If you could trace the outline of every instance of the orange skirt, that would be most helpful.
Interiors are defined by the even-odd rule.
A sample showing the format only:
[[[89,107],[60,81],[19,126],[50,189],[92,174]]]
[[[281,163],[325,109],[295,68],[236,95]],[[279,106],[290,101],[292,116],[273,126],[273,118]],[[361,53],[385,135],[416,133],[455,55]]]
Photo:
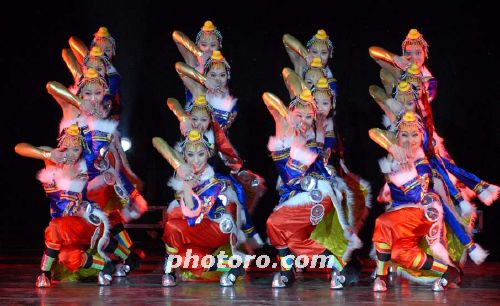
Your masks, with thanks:
[[[59,249],[59,261],[71,272],[77,271],[83,265],[86,258],[85,251],[90,245],[92,237],[97,227],[89,223],[84,218],[73,216],[65,217],[55,218],[51,220],[45,231],[45,244],[50,248]]]
[[[182,214],[181,208],[177,207],[167,214],[167,221],[164,227],[163,241],[170,247],[177,250],[170,253],[179,255],[182,259],[181,267],[184,267],[184,260],[189,267],[186,269],[199,276],[205,270],[201,265],[201,259],[206,255],[210,255],[220,247],[230,243],[230,234],[225,234],[220,231],[218,223],[210,220],[206,217],[202,219],[201,223],[191,226],[188,225],[186,220]],[[189,261],[185,254],[191,249],[191,256],[198,256],[199,260],[197,267],[192,266],[193,260]]]
[[[267,221],[267,233],[272,245],[278,249],[289,248],[292,253],[297,256],[302,255],[309,256],[312,260],[312,256],[322,254],[326,249],[324,246],[314,240],[310,239],[310,235],[316,226],[311,224],[310,219],[311,209],[314,204],[310,204],[301,206],[284,206],[273,212],[269,217]],[[324,217],[332,210],[333,206],[331,199],[328,197],[321,202],[325,209]]]
[[[418,245],[420,241],[428,232],[433,222],[426,219],[424,209],[409,207],[387,212],[377,217],[372,241],[389,245],[391,249],[391,259],[405,268],[411,269],[415,268],[419,269],[425,263],[426,255]]]

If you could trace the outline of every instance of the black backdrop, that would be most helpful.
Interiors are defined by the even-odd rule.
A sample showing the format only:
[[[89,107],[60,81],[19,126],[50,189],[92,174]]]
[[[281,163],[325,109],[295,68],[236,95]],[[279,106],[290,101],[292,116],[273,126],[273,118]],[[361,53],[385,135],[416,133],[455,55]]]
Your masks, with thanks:
[[[59,54],[70,36],[75,35],[88,43],[99,26],[106,25],[117,42],[117,55],[114,62],[122,76],[122,97],[124,105],[121,125],[122,135],[132,138],[133,148],[127,154],[134,170],[146,183],[144,194],[151,205],[166,205],[172,196],[165,183],[172,171],[151,145],[151,137],[161,136],[171,143],[179,138],[178,122],[165,106],[166,97],[183,98],[183,87],[174,69],[175,62],[182,59],[171,37],[172,30],[181,30],[193,38],[206,19],[213,20],[223,34],[223,53],[233,67],[231,85],[234,95],[239,98],[240,113],[230,135],[232,142],[246,160],[248,167],[266,178],[270,190],[253,215],[258,229],[265,236],[265,221],[277,200],[273,190],[276,174],[266,149],[267,140],[274,128],[272,119],[261,100],[263,91],[271,91],[286,100],[287,93],[281,78],[281,69],[291,64],[281,42],[283,33],[291,33],[305,43],[319,28],[324,28],[332,36],[335,50],[331,68],[339,82],[338,115],[337,121],[344,138],[347,162],[351,170],[371,182],[375,194],[384,180],[378,169],[377,160],[385,153],[367,137],[368,128],[380,126],[381,111],[368,94],[368,85],[379,84],[379,67],[368,57],[367,48],[372,45],[380,45],[394,52],[400,52],[400,43],[410,28],[417,27],[430,44],[430,58],[428,65],[439,81],[438,95],[432,104],[437,130],[446,140],[446,146],[458,164],[495,183],[500,184],[498,158],[500,150],[500,130],[497,118],[499,114],[500,65],[496,10],[489,4],[458,1],[439,7],[432,5],[435,1],[407,2],[383,2],[325,1],[325,8],[315,7],[316,2],[299,5],[276,5],[241,2],[229,6],[210,2],[204,4],[185,1],[143,1],[132,4],[124,2],[89,1],[53,3],[41,4],[13,4],[18,7],[6,10],[2,21],[2,48],[0,61],[3,74],[1,97],[3,116],[0,162],[2,195],[0,207],[0,247],[2,251],[24,249],[39,249],[43,242],[43,231],[49,219],[47,200],[34,176],[42,166],[42,162],[19,157],[12,150],[17,142],[27,142],[37,145],[55,145],[61,110],[45,90],[46,81],[56,80],[69,85],[71,77]],[[494,207],[481,206],[484,212],[484,232],[476,238],[499,259],[500,247],[494,241],[500,229],[498,202]],[[361,236],[368,246],[374,218],[383,210],[376,204]]]

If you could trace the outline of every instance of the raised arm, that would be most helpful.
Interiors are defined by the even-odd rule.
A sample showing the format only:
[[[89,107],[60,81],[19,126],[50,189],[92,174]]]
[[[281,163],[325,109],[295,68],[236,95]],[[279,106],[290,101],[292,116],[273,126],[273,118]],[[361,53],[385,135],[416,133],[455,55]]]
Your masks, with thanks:
[[[289,111],[283,103],[278,97],[271,93],[265,92],[262,97],[264,102],[275,121],[276,127],[276,136],[278,137],[283,136],[288,132],[289,126],[287,122],[289,115]]]
[[[75,82],[76,84],[83,74],[81,67],[81,66],[77,60],[72,50],[65,47],[62,51],[62,57],[65,63],[72,75]]]
[[[380,71],[380,78],[384,87],[385,91],[388,96],[391,96],[393,88],[397,86],[398,82],[397,78],[389,71],[385,69],[382,68]]]
[[[391,111],[390,107],[386,104],[386,102],[389,98],[383,89],[375,85],[370,85],[369,90],[370,95],[374,100],[381,108],[389,119],[391,123],[395,121],[395,114]]]
[[[369,137],[376,143],[383,148],[389,152],[391,147],[395,144],[395,141],[394,136],[391,132],[377,128],[373,128],[369,130]]]
[[[283,39],[283,43],[288,54],[294,66],[294,69],[297,74],[301,75],[303,71],[307,64],[307,60],[308,53],[307,49],[303,46],[301,42],[293,36],[289,34],[284,34]]]
[[[178,118],[179,122],[185,122],[189,121],[189,117],[188,116],[185,112],[183,108],[177,99],[173,98],[168,98],[167,100],[167,104],[168,108],[172,111],[177,118]]]
[[[160,137],[155,137],[151,140],[153,145],[157,150],[174,169],[175,170],[176,170],[180,167],[185,164],[182,159],[176,151],[167,144],[165,140]]]
[[[369,48],[369,54],[371,58],[375,60],[376,63],[388,71],[396,77],[400,76],[402,72],[401,68],[398,67],[399,64],[395,61],[399,58],[396,55],[380,47],[374,46]]]
[[[53,96],[62,109],[63,113],[63,118],[68,119],[76,118],[80,113],[81,100],[70,92],[66,87],[58,82],[52,81],[47,83],[46,88],[48,93]]]
[[[76,58],[76,59],[81,66],[83,66],[83,61],[86,55],[88,54],[89,50],[87,46],[77,37],[76,36],[72,36],[71,38],[70,36],[69,43],[70,47],[74,54]]]
[[[50,160],[51,156],[51,151],[53,150],[49,147],[37,147],[27,143],[20,143],[15,146],[14,150],[18,155],[30,158],[38,159],[43,160]]]
[[[184,60],[189,66],[194,67],[198,64],[198,59],[202,57],[203,53],[196,45],[193,41],[188,38],[185,34],[179,31],[175,31],[172,33],[172,37],[178,48]]]
[[[292,99],[300,95],[301,92],[305,89],[307,89],[307,85],[304,81],[296,72],[289,68],[284,68],[282,71],[282,75],[285,83],[290,95],[291,100]]]
[[[190,126],[190,122],[189,117],[185,112],[178,100],[174,98],[168,98],[166,103],[169,109],[172,111],[179,121],[180,125],[180,129],[182,134],[185,135],[189,132]]]
[[[205,94],[206,90],[204,86],[206,81],[206,77],[187,64],[182,62],[176,62],[175,67],[176,71],[187,88],[192,93],[194,97]]]

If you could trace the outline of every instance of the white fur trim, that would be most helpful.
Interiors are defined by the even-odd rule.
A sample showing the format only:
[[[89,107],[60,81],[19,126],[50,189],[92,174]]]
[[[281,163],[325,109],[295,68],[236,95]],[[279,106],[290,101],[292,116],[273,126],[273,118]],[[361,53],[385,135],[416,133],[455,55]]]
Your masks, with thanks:
[[[174,209],[178,207],[180,207],[180,205],[178,201],[176,200],[172,200],[169,204],[167,209],[167,213],[171,212]]]
[[[175,177],[171,177],[168,182],[167,185],[173,189],[173,190],[178,191],[182,191],[183,189],[183,181]]]
[[[171,177],[167,184],[170,187],[176,191],[182,191],[183,189],[183,181],[174,176],[172,177]],[[203,182],[210,179],[211,178],[215,175],[213,168],[209,165],[207,165],[203,172],[200,176],[199,178],[200,182]]]
[[[363,244],[359,237],[354,233],[352,233],[349,237],[345,237],[348,239],[348,243],[347,248],[342,257],[343,262],[344,261],[348,261],[351,257],[353,251],[362,247],[364,245]]]
[[[89,130],[94,131],[100,131],[106,133],[114,134],[118,125],[118,121],[112,120],[105,120],[101,119],[89,118],[88,121]]]
[[[365,206],[369,208],[373,207],[372,206],[372,193],[371,184],[367,181],[361,178],[359,178],[359,182],[362,187],[366,190],[365,201]]]
[[[398,169],[397,165],[395,160],[392,160],[386,157],[379,159],[379,166],[381,170],[382,173],[387,174],[391,173],[396,170],[393,169]]]
[[[485,204],[489,206],[490,205],[495,201],[498,199],[500,193],[500,189],[498,186],[494,185],[490,185],[489,187],[484,190],[479,194],[478,193],[478,198]]]
[[[431,284],[440,278],[439,276],[433,277],[430,276],[426,277],[418,277],[414,275],[409,273],[405,270],[399,266],[397,268],[397,274],[407,279],[416,283],[423,284]]]
[[[101,221],[103,225],[103,233],[99,241],[97,246],[97,250],[100,256],[107,262],[111,260],[106,254],[104,250],[105,246],[109,241],[109,235],[110,225],[107,216],[103,212],[98,209],[93,210],[93,214],[100,218]]]
[[[402,170],[392,173],[388,174],[388,176],[392,183],[394,183],[398,188],[418,176],[418,174],[415,167],[414,166],[408,171],[400,171]]]
[[[468,217],[472,215],[475,211],[475,209],[470,202],[464,200],[459,203],[461,214],[462,217]]]
[[[279,151],[291,148],[293,140],[293,137],[288,137],[280,138],[272,136],[269,139],[268,146],[267,146],[269,151],[273,152],[274,151]]]
[[[55,180],[57,188],[60,190],[75,192],[81,192],[87,184],[87,180],[82,179],[78,178],[75,178],[75,174],[86,173],[87,168],[84,160],[80,160],[77,165],[78,173],[73,173],[74,169],[69,168],[60,170],[56,172]]]
[[[478,265],[482,264],[486,258],[489,254],[489,252],[483,249],[479,244],[475,243],[475,248],[471,253],[470,251],[469,255],[472,261],[474,261],[475,264]]]
[[[41,183],[46,184],[53,184],[57,175],[57,172],[61,170],[60,169],[54,166],[47,166],[39,171],[37,174],[37,178]]]
[[[206,95],[207,102],[215,109],[228,112],[232,111],[237,102],[237,99],[229,95],[223,97],[211,95]]]
[[[298,144],[295,140],[292,144],[290,152],[290,157],[295,160],[296,160],[305,165],[310,166],[316,159],[318,155],[318,154],[313,152],[306,147],[302,144]]]
[[[82,192],[82,191],[86,184],[86,180],[76,179],[70,179],[64,176],[59,176],[61,177],[56,177],[56,185],[59,190],[62,190],[74,192]]]

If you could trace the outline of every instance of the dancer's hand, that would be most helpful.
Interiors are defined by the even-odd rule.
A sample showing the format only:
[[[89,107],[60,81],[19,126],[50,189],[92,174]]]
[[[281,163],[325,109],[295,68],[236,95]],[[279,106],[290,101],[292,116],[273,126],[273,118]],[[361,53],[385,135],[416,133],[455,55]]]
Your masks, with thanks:
[[[58,148],[51,150],[50,160],[55,163],[58,164],[65,164],[67,161],[66,153],[59,148]]]
[[[411,64],[411,63],[406,57],[402,56],[397,56],[396,54],[393,59],[395,65],[400,69],[404,71],[406,71],[409,67]]]
[[[401,170],[406,171],[404,170],[409,170],[410,166],[409,160],[407,156],[407,150],[406,150],[402,147],[394,144],[389,148],[389,152],[393,157],[394,159],[398,164]]]
[[[180,121],[180,128],[181,134],[185,136],[189,134],[189,133],[192,129],[191,123],[188,119],[188,121]]]
[[[327,122],[327,117],[323,114],[318,113],[316,117],[316,141],[319,143],[324,143],[325,141],[326,130]]]
[[[190,180],[194,177],[194,174],[191,168],[186,164],[182,164],[176,169],[176,173],[177,175],[180,179],[185,181]]]

